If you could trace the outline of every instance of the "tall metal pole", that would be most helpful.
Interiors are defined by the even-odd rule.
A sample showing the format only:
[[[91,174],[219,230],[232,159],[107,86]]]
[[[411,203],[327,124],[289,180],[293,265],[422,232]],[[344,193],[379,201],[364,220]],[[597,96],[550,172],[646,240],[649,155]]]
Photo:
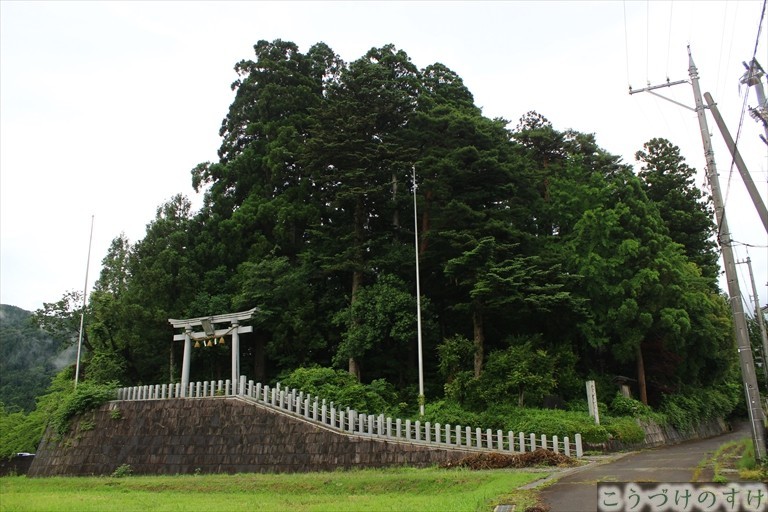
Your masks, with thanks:
[[[424,387],[423,364],[422,339],[422,331],[420,291],[419,249],[418,224],[418,217],[416,193],[417,187],[415,165],[412,169],[413,185],[414,225],[415,249],[415,257],[417,312],[417,334],[419,377],[419,395],[418,399],[420,415],[423,416],[425,412],[425,402]]]
[[[734,323],[734,327],[746,399],[751,424],[756,460],[766,457],[766,434],[764,424],[764,416],[754,369],[754,363],[741,296],[732,248],[732,241],[720,189],[716,166],[699,83],[697,70],[688,47],[689,61],[689,74],[694,94],[695,106],[705,153],[707,177],[711,187],[718,229],[718,241],[722,251],[729,296]]]
[[[92,215],[92,219],[90,231],[88,253],[85,277],[85,281],[83,295],[83,303],[80,322],[77,353],[76,369],[74,385],[74,389],[76,389],[78,384],[80,369],[80,364],[82,341],[83,337],[84,321],[85,310],[87,301],[87,292],[89,268],[94,220],[94,215]]]
[[[766,332],[766,327],[762,312],[752,270],[751,261],[750,257],[747,257],[745,263],[747,264],[750,277],[755,308],[755,312],[760,330],[762,341],[762,346],[763,368],[767,386],[768,384],[768,335]]]

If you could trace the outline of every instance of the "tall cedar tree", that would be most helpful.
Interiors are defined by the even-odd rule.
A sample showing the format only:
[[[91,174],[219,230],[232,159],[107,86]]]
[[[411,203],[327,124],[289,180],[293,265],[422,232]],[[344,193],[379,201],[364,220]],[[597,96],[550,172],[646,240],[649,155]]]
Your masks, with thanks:
[[[580,386],[564,386],[593,371],[650,373],[649,386],[654,393],[675,388],[683,381],[706,385],[725,373],[728,363],[723,351],[730,337],[726,310],[707,282],[705,248],[694,245],[709,236],[703,223],[687,242],[677,238],[664,212],[694,212],[689,193],[680,204],[670,190],[686,191],[689,171],[673,148],[660,144],[647,145],[643,182],[597,145],[594,135],[555,130],[544,117],[531,111],[511,133],[505,120],[485,118],[458,74],[438,62],[419,71],[404,52],[391,45],[375,48],[348,65],[321,42],[302,54],[294,43],[278,40],[254,45],[255,58],[236,64],[235,97],[220,130],[222,141],[217,162],[200,163],[192,172],[193,188],[206,191],[202,209],[194,215],[180,195],[163,205],[141,241],[115,240],[93,298],[93,320],[88,332],[93,376],[117,372],[129,383],[175,380],[180,347],[172,344],[167,318],[206,315],[259,306],[253,334],[243,336],[244,373],[268,381],[299,366],[339,364],[366,381],[384,377],[404,389],[412,387],[416,354],[413,222],[421,227],[418,244],[425,311],[425,367],[432,394],[441,393],[436,352],[463,355],[441,364],[444,377],[476,394],[479,388],[514,390],[517,402],[554,390],[574,396]],[[193,378],[214,378],[228,367],[228,353],[223,349],[195,351]],[[553,379],[534,380],[528,370],[503,378],[521,352],[549,357]],[[412,170],[416,168],[418,219],[413,219]]]
[[[639,175],[642,180],[647,195],[656,205],[673,241],[682,245],[688,259],[698,265],[703,276],[711,280],[712,286],[716,287],[718,271],[716,246],[713,238],[714,232],[713,211],[705,195],[694,185],[696,171],[687,165],[678,148],[669,141],[662,138],[655,138],[644,144],[643,149],[635,154],[636,159],[641,165]]]

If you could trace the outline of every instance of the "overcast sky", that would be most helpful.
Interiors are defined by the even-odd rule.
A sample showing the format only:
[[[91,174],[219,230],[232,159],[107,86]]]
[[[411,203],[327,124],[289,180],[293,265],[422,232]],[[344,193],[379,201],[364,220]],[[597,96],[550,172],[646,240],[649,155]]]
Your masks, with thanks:
[[[124,232],[133,243],[142,238],[159,205],[177,193],[187,194],[197,207],[202,200],[191,188],[190,170],[198,163],[215,160],[219,145],[218,128],[233,98],[234,63],[253,57],[252,45],[261,39],[294,41],[302,51],[323,40],[348,63],[372,48],[392,43],[407,53],[418,68],[440,61],[460,75],[486,116],[507,118],[514,125],[523,114],[533,109],[549,118],[556,129],[595,133],[600,146],[634,164],[634,153],[652,137],[665,137],[680,147],[688,163],[700,171],[697,185],[704,187],[704,157],[695,113],[646,93],[628,95],[628,85],[638,88],[688,78],[688,43],[699,71],[702,91],[712,93],[732,133],[737,131],[746,90],[737,83],[755,49],[763,0],[696,1],[382,2],[20,2],[1,0],[0,5],[0,302],[34,310],[72,290],[83,291],[92,214],[95,218],[89,284],[91,288],[111,240]],[[716,158],[739,261],[751,256],[762,306],[768,300],[768,237],[710,117]],[[768,195],[768,151],[758,137],[762,129],[748,116],[744,117],[739,146],[765,202]],[[693,106],[691,87],[687,83],[659,91],[673,100]],[[764,21],[756,58],[768,68],[767,30]],[[752,295],[745,265],[739,265],[744,293]],[[747,104],[757,104],[752,89]]]

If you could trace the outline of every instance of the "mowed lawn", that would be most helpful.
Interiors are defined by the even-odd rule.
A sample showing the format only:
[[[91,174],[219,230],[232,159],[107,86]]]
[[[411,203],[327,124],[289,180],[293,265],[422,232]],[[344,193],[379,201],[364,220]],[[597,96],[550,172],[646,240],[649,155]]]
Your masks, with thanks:
[[[548,473],[513,470],[474,471],[461,469],[426,469],[399,468],[395,469],[344,471],[302,474],[259,474],[172,476],[76,477],[29,478],[22,476],[0,478],[0,512],[25,511],[66,512],[111,511],[228,511],[394,511],[491,511],[497,504],[516,503],[518,511],[535,502],[534,491],[517,491],[519,487],[534,480],[546,477]]]

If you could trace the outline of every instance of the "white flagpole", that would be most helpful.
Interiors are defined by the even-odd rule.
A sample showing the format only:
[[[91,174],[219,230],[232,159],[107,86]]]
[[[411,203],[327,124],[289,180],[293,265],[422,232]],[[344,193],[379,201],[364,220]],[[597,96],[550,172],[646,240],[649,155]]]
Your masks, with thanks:
[[[76,371],[74,385],[75,390],[78,384],[80,369],[80,363],[83,334],[85,309],[87,301],[87,292],[89,268],[91,251],[94,220],[94,216],[92,214],[92,219],[90,232],[88,253],[85,277],[85,281],[83,295],[83,304],[81,314],[78,343],[77,354]]]
[[[416,188],[417,190],[415,165],[413,168],[413,186],[414,218],[415,248],[416,275],[417,315],[418,364],[419,364],[419,398],[418,396],[420,415],[423,416],[425,412],[425,401],[424,388],[423,365],[422,338],[421,304],[420,301],[420,283],[419,260],[418,216],[417,211]]]

